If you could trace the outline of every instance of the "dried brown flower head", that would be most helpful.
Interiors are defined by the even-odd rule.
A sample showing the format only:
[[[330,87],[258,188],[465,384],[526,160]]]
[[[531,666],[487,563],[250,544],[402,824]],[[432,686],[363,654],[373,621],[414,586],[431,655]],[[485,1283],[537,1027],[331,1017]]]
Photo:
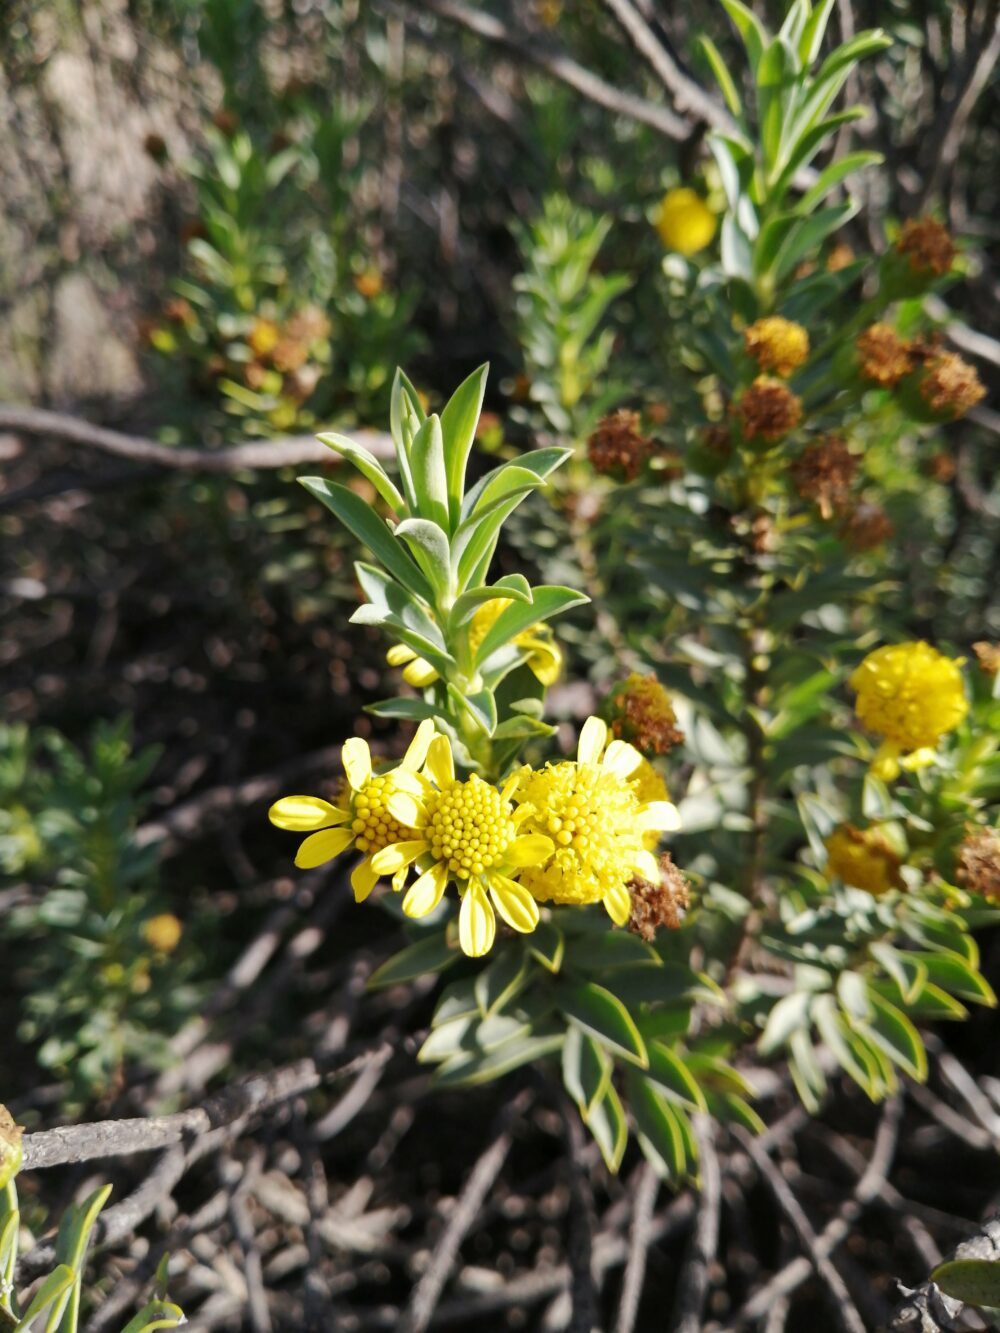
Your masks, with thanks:
[[[933,356],[928,362],[919,384],[920,395],[932,410],[951,419],[956,419],[964,415],[985,397],[986,391],[979,378],[975,368],[956,353],[943,351]]]
[[[660,880],[657,884],[640,877],[633,877],[628,884],[632,900],[632,910],[628,925],[630,931],[648,941],[653,941],[658,928],[678,929],[690,902],[689,888],[683,873],[673,863],[668,852],[659,857]]]
[[[664,754],[684,740],[684,734],[677,727],[677,721],[668,692],[653,674],[645,675],[633,672],[613,690],[609,698],[611,730],[616,737],[627,741],[644,754]]]
[[[990,828],[984,828],[969,834],[961,844],[957,855],[955,876],[958,884],[971,891],[979,894],[991,901],[1000,903],[1000,831]]]
[[[887,323],[875,323],[863,332],[855,342],[861,357],[860,370],[862,377],[885,388],[893,387],[914,369],[914,364],[910,344],[899,336]]]
[[[759,438],[768,441],[777,441],[798,425],[802,417],[802,401],[780,381],[766,376],[759,376],[745,391],[735,409],[742,423],[744,435],[749,439]]]
[[[926,473],[933,480],[941,484],[946,484],[952,481],[956,474],[957,467],[954,457],[948,452],[941,451],[928,457],[925,464]]]
[[[287,337],[308,343],[328,336],[331,330],[331,323],[324,311],[317,306],[309,305],[297,311],[286,322],[284,332]]]
[[[896,243],[896,252],[907,258],[912,270],[917,273],[943,276],[951,270],[956,254],[956,248],[953,240],[946,228],[934,218],[924,218],[905,222]]]
[[[855,253],[851,246],[845,242],[839,240],[832,248],[827,258],[826,267],[828,272],[835,273],[849,266],[855,260]]]
[[[1000,670],[1000,645],[987,641],[979,641],[971,645],[979,667],[988,676],[996,676]]]
[[[287,336],[283,336],[274,347],[272,355],[272,362],[279,371],[286,373],[298,370],[307,362],[309,354],[309,347],[306,341]]]
[[[660,426],[665,424],[670,419],[671,411],[670,405],[666,402],[662,401],[656,401],[649,403],[646,407],[646,415],[651,425],[656,426]]]
[[[894,526],[884,510],[877,504],[870,502],[861,502],[851,510],[839,531],[840,538],[853,550],[860,553],[871,550],[889,540],[894,534]]]
[[[634,480],[652,449],[651,441],[640,432],[640,417],[638,413],[627,409],[620,409],[602,419],[588,441],[588,457],[595,471],[629,481]]]
[[[371,300],[380,295],[384,288],[383,275],[376,269],[370,268],[354,277],[354,286],[358,293],[366,300]]]
[[[788,376],[808,359],[810,347],[808,333],[801,325],[780,316],[770,316],[756,321],[747,328],[744,335],[745,350],[758,364],[762,371],[772,371],[780,376]]]
[[[835,436],[829,436],[806,448],[790,469],[792,482],[799,497],[816,503],[823,519],[828,520],[835,515],[845,513],[850,504],[851,488],[858,470],[858,460],[850,451],[845,439]]]
[[[702,441],[706,451],[720,458],[728,458],[732,452],[732,434],[727,424],[717,423],[705,428],[702,434]]]

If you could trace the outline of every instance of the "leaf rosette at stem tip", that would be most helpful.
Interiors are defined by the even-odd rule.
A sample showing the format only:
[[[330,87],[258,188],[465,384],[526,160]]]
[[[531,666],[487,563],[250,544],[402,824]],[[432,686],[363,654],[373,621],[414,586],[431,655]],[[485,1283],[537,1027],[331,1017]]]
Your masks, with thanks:
[[[574,589],[557,586],[532,587],[522,574],[509,574],[488,585],[487,578],[505,521],[572,453],[555,447],[532,450],[497,466],[467,488],[466,474],[484,397],[488,367],[483,365],[460,385],[439,414],[427,414],[420,395],[402,371],[396,371],[389,420],[399,478],[391,479],[375,456],[356,442],[332,433],[319,437],[361,472],[393,516],[388,519],[346,486],[319,477],[300,478],[301,483],[332,512],[371,553],[375,563],[358,562],[357,576],[367,601],[353,614],[353,622],[381,627],[396,641],[390,652],[390,664],[404,667],[406,682],[426,692],[423,700],[401,699],[372,706],[378,715],[437,720],[452,736],[462,761],[493,777],[499,762],[491,741],[548,732],[546,728],[526,722],[517,696],[504,708],[498,702],[497,689],[519,666],[528,666],[543,689],[555,682],[562,658],[546,621],[589,599]]]

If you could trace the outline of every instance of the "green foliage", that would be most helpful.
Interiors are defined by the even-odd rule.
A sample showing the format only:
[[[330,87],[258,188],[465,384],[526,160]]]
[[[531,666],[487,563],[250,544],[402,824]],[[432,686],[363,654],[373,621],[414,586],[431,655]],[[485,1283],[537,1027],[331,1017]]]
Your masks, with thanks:
[[[0,861],[7,884],[21,886],[0,926],[4,938],[17,944],[16,980],[24,997],[18,1036],[34,1047],[38,1063],[68,1082],[67,1101],[85,1103],[116,1088],[127,1060],[163,1065],[169,1058],[168,1038],[194,1000],[183,949],[176,953],[181,923],[157,909],[157,848],[135,838],[143,802],[142,789],[158,756],[155,748],[133,755],[128,721],[97,724],[84,753],[53,731],[30,732],[24,727],[0,728]]]
[[[61,1218],[56,1241],[56,1267],[32,1289],[30,1301],[22,1307],[16,1296],[17,1263],[20,1217],[15,1186],[12,1181],[0,1193],[0,1325],[14,1333],[37,1333],[44,1328],[47,1333],[77,1333],[83,1311],[86,1260],[94,1228],[111,1192],[111,1186],[100,1187],[81,1203],[70,1204]],[[164,1289],[130,1320],[122,1333],[152,1333],[155,1329],[176,1328],[186,1321],[181,1309],[166,1300]],[[156,1287],[164,1288],[165,1270],[162,1266]]]
[[[954,1259],[941,1264],[933,1271],[931,1278],[946,1295],[970,1305],[995,1309],[1000,1306],[1000,1260]]]

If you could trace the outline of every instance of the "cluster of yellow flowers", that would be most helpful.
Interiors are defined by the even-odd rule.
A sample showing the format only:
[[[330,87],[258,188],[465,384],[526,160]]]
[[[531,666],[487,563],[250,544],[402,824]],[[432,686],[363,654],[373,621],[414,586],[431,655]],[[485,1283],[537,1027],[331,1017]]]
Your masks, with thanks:
[[[344,744],[342,755],[347,784],[339,806],[314,796],[291,795],[275,802],[268,815],[279,828],[306,834],[294,862],[301,868],[316,867],[353,848],[363,856],[350,877],[357,902],[366,899],[382,875],[388,875],[396,892],[404,888],[412,866],[417,872],[403,899],[403,912],[416,919],[436,909],[451,882],[460,894],[459,940],[464,953],[478,958],[494,945],[497,913],[514,930],[527,934],[539,924],[539,902],[586,904],[602,902],[616,925],[627,924],[632,909],[628,883],[635,876],[658,881],[659,868],[653,852],[661,833],[678,827],[677,809],[667,800],[645,799],[650,783],[640,753],[621,739],[610,739],[606,723],[592,716],[582,728],[576,759],[550,763],[538,771],[524,765],[498,787],[477,776],[457,777],[450,741],[428,720],[421,724],[399,766],[376,776],[367,742],[355,737]]]
[[[549,626],[540,622],[528,627],[514,638],[513,643],[522,650],[524,661],[542,685],[547,688],[557,681],[561,673],[563,660],[562,654]],[[407,645],[396,644],[387,652],[386,659],[390,666],[403,668],[403,679],[415,689],[425,689],[438,680],[438,671]],[[506,608],[512,604],[510,599],[494,598],[480,605],[469,623],[468,638],[471,651],[477,651],[489,630]]]

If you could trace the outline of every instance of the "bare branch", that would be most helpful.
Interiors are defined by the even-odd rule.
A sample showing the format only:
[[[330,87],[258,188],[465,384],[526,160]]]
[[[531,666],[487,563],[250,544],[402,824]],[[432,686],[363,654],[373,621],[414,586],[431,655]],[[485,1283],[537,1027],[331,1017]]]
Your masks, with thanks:
[[[715,1149],[711,1119],[701,1114],[696,1119],[694,1128],[698,1139],[701,1181],[697,1218],[677,1295],[674,1320],[675,1333],[699,1333],[703,1326],[703,1313],[709,1287],[709,1270],[715,1259],[718,1245],[721,1199],[721,1173]]]
[[[651,1241],[651,1224],[660,1181],[651,1163],[645,1162],[639,1169],[639,1182],[636,1190],[627,1264],[624,1276],[615,1333],[631,1333],[635,1326],[645,1277],[648,1252]]]

